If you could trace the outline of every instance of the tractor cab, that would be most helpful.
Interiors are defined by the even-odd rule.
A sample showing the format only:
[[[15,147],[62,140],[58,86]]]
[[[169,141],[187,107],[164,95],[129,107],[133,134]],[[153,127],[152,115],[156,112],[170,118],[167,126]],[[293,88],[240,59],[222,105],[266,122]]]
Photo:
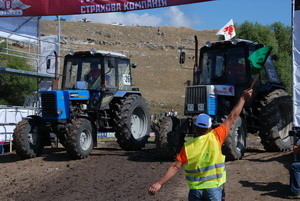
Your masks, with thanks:
[[[220,125],[232,110],[238,100],[245,89],[251,86],[255,89],[250,101],[247,101],[240,115],[234,122],[230,130],[227,138],[222,147],[222,151],[228,160],[234,160],[242,158],[246,150],[246,141],[248,133],[258,133],[266,150],[275,151],[281,151],[289,149],[291,145],[291,141],[288,131],[292,130],[292,102],[290,97],[286,91],[277,74],[275,66],[273,62],[275,56],[269,56],[264,63],[264,68],[259,71],[254,71],[248,60],[249,56],[264,45],[250,41],[238,39],[234,39],[226,41],[208,42],[205,46],[201,48],[199,53],[197,36],[195,36],[195,48],[180,47],[179,64],[185,63],[185,53],[181,50],[195,50],[194,56],[188,58],[193,58],[194,62],[193,73],[193,83],[188,85],[185,92],[184,115],[181,119],[174,117],[164,117],[157,126],[158,139],[156,141],[157,147],[161,156],[167,159],[174,159],[181,149],[186,135],[194,133],[194,121],[197,115],[204,113],[208,114],[213,119],[212,128]]]
[[[247,86],[252,80],[250,62],[249,64],[248,58],[254,51],[264,46],[263,45],[251,41],[239,39],[229,41],[209,42],[204,46],[200,50],[200,58],[199,62],[198,67],[194,74],[194,85],[216,85],[229,84],[237,86]],[[262,82],[281,83],[276,72],[274,64],[271,57],[269,57],[266,63],[265,68],[261,73]]]
[[[64,77],[62,85],[62,89],[65,90],[76,89],[83,90],[131,90],[131,79],[130,60],[124,55],[118,53],[114,53],[102,51],[85,51],[83,52],[79,52],[71,53],[65,57],[64,69],[63,74]]]

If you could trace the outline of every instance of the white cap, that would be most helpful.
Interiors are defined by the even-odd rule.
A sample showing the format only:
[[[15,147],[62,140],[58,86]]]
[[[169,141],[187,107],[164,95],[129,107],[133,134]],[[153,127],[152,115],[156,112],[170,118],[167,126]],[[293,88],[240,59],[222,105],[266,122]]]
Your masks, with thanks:
[[[204,113],[200,114],[199,114],[196,119],[194,123],[195,125],[196,126],[202,128],[210,128],[212,125],[211,117],[208,115]]]

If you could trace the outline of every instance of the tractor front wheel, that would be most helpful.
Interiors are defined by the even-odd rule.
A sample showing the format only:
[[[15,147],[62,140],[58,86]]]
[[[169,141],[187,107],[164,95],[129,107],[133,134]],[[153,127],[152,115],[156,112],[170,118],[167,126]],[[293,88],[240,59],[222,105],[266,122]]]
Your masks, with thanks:
[[[91,122],[87,119],[83,118],[79,118],[79,119],[74,120],[70,126],[69,127],[66,140],[65,141],[65,147],[68,154],[74,159],[80,159],[88,157],[91,152],[93,148],[93,132],[94,134],[93,128]]]
[[[227,139],[226,139],[222,148],[224,155],[226,155],[226,159],[229,160],[237,160],[242,158],[246,150],[246,149],[247,128],[245,119],[241,117],[237,118],[239,119],[236,119],[229,132]]]
[[[19,158],[26,159],[33,158],[41,155],[42,151],[44,147],[46,137],[49,136],[49,132],[47,130],[42,124],[41,122],[35,119],[30,119],[26,120],[23,120],[19,122],[14,130],[13,137],[13,144],[16,150],[16,153],[21,157]]]
[[[157,126],[157,129],[155,133],[156,137],[156,147],[159,154],[163,159],[171,159],[171,160],[175,159],[176,155],[180,150],[183,145],[184,141],[184,136],[181,132],[181,129],[179,119],[175,117],[164,117],[159,123]]]

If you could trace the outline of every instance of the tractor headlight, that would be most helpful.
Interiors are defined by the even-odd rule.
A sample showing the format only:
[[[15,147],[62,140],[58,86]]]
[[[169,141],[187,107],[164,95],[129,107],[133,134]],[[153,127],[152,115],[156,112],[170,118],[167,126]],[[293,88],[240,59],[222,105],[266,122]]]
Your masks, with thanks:
[[[62,110],[58,109],[57,112],[58,115],[60,115],[64,112]]]
[[[187,104],[187,111],[194,111],[194,104]]]
[[[83,110],[87,110],[87,104],[81,104],[81,109]]]
[[[198,111],[204,111],[204,104],[199,104],[197,105],[198,107]]]

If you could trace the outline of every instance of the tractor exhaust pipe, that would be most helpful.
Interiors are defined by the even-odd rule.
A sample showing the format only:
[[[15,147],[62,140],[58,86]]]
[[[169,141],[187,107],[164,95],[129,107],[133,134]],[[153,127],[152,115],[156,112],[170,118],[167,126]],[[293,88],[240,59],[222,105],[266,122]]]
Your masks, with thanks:
[[[193,79],[193,85],[196,85],[197,75],[199,75],[195,73],[199,70],[198,67],[198,40],[196,35],[194,36],[195,42],[195,61],[193,71],[194,78]]]

